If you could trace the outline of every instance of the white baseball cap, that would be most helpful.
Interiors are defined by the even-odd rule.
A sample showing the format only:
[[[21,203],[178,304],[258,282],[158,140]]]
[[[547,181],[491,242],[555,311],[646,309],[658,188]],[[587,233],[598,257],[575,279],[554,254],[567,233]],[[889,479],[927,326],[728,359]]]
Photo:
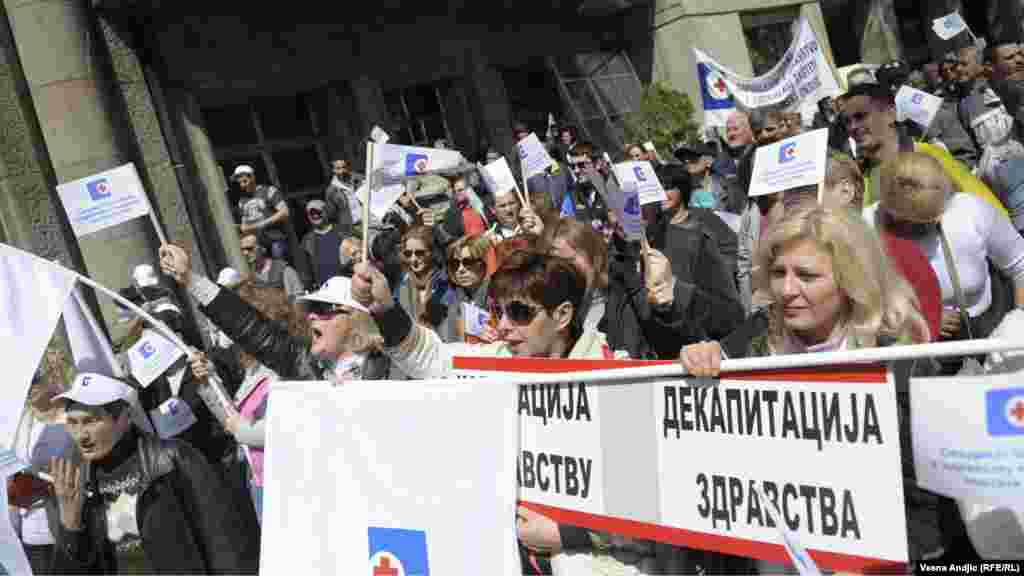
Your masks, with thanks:
[[[234,170],[232,177],[233,180],[239,176],[243,174],[247,174],[251,176],[255,173],[253,168],[248,165],[238,165]]]
[[[70,390],[53,398],[55,399],[66,399],[89,406],[101,406],[118,400],[122,400],[132,404],[136,403],[137,397],[135,390],[122,381],[99,374],[93,373],[82,373],[77,375]]]
[[[226,267],[219,272],[216,283],[223,287],[231,289],[235,288],[241,284],[242,278],[239,272],[233,268],[229,267]]]
[[[336,276],[331,278],[316,292],[298,298],[299,301],[312,301],[345,306],[364,312],[370,312],[367,308],[353,299],[351,292],[351,279],[344,276]]]

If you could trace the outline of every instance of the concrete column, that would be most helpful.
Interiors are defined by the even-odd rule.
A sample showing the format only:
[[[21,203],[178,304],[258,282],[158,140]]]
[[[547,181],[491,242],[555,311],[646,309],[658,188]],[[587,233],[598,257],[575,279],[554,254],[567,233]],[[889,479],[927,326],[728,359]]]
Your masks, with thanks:
[[[114,107],[110,97],[111,83],[99,56],[103,47],[87,3],[74,0],[4,0],[4,4],[45,143],[58,183],[63,183],[124,164],[132,158],[126,152],[113,115]],[[125,287],[130,281],[130,270],[139,263],[157,263],[157,244],[148,219],[137,219],[77,240],[88,272],[95,279],[111,288]],[[108,326],[115,327],[116,309],[108,299],[102,299],[101,307]],[[111,332],[116,337],[121,334],[116,329]]]
[[[511,115],[507,92],[504,81],[499,71],[488,63],[480,53],[471,51],[468,56],[470,67],[470,92],[480,117],[478,122],[482,132],[478,137],[487,140],[491,148],[503,155],[516,169],[518,165],[518,157],[513,139],[512,130],[514,120]]]
[[[187,149],[197,171],[206,205],[200,208],[209,211],[223,245],[224,252],[229,266],[241,272],[245,270],[247,266],[241,253],[239,237],[226,193],[228,186],[224,173],[217,161],[212,143],[203,124],[199,106],[192,94],[184,93],[181,99],[183,105],[179,107],[180,120],[184,128]],[[211,275],[219,271],[210,271]]]
[[[696,69],[696,63],[691,47],[697,47],[721,64],[744,76],[753,76],[753,68],[747,48],[739,13],[733,12],[683,17],[660,28],[655,32],[654,45],[654,80],[663,82],[675,89],[687,93],[695,107],[698,122],[702,121],[703,112]],[[657,6],[671,4],[666,0],[658,2]],[[656,20],[656,26],[661,20]]]

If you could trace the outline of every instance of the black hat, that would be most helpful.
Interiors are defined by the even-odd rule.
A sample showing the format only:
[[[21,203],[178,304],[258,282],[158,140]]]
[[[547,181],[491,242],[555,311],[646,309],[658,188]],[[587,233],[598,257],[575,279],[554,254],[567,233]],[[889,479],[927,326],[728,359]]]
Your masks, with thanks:
[[[673,152],[674,156],[682,162],[689,158],[697,158],[705,156],[714,156],[714,151],[706,143],[698,142],[678,144]]]

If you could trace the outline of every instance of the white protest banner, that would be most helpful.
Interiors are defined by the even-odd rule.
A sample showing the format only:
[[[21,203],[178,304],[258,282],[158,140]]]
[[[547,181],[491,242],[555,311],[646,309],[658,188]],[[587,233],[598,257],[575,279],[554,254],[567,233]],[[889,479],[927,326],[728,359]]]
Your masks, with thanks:
[[[147,387],[157,378],[172,366],[179,359],[184,356],[184,352],[179,349],[174,343],[152,330],[146,329],[136,343],[128,351],[129,365],[133,375],[143,388]]]
[[[1021,374],[1017,373],[976,376],[959,376],[911,379],[910,388],[914,463],[918,484],[925,489],[954,498],[977,500],[992,504],[1024,508],[1024,387],[1021,383]],[[956,426],[935,425],[956,421]]]
[[[828,150],[828,129],[819,129],[785,139],[773,144],[760,147],[756,150],[752,177],[748,196],[753,197],[780,192],[795,187],[817,185],[825,179]]]
[[[149,203],[141,181],[133,164],[127,164],[116,168],[57,186],[58,193],[76,237],[82,237],[104,229],[150,213]]]
[[[943,40],[949,40],[963,32],[969,30],[968,26],[962,17],[957,11],[933,20],[932,28],[936,35]]]
[[[636,184],[640,205],[666,201],[667,197],[665,191],[652,166],[648,161],[631,161],[613,165],[615,174],[621,186],[625,187],[626,183],[631,182]]]
[[[535,133],[531,132],[527,137],[517,143],[517,149],[523,172],[526,179],[536,174],[543,172],[554,163],[548,152]]]
[[[904,84],[895,95],[895,102],[898,121],[910,120],[919,125],[923,130],[927,131],[942,105],[942,99],[938,97]]]
[[[872,365],[753,371],[724,376],[713,387],[700,387],[682,378],[651,383],[610,382],[599,385],[572,383],[587,374],[606,371],[642,370],[679,363],[612,360],[487,359],[459,357],[452,362],[459,376],[469,378],[501,374],[512,385],[533,373],[540,384],[519,384],[519,410],[522,430],[535,430],[529,446],[524,435],[520,457],[520,496],[522,504],[563,523],[687,547],[779,562],[809,554],[804,573],[813,573],[814,563],[826,570],[864,572],[899,569],[908,562],[895,393],[884,369]],[[565,485],[578,487],[580,454],[591,463],[590,493],[585,498],[564,498]],[[550,432],[573,424],[599,437],[597,454],[568,433]],[[585,391],[591,418],[579,417],[579,402],[568,406],[566,390]],[[764,492],[781,511],[785,530],[771,520],[758,492]],[[565,468],[571,456],[575,478]]]
[[[348,382],[343,387],[309,386],[305,383],[274,383],[267,411],[261,574],[521,574],[515,533],[515,457],[516,439],[515,388],[495,382],[489,386],[451,380],[444,381]]]
[[[484,169],[489,179],[488,186],[493,184],[492,193],[495,197],[510,192],[508,191],[519,190],[514,176],[505,158],[502,157],[484,166]]]
[[[701,50],[694,48],[699,84],[704,110],[704,125],[710,127],[725,126],[728,115],[737,108],[749,109],[772,106],[792,111],[799,111],[808,120],[812,117],[821,98],[837,96],[840,92],[827,59],[821,48],[807,19],[801,16],[794,34],[794,40],[777,64],[766,74],[753,78],[741,76],[718,63]]]
[[[369,209],[377,219],[382,219],[405,190],[405,182],[414,177],[457,168],[465,162],[460,152],[454,150],[385,144],[373,144],[372,165],[373,191],[369,201]],[[357,192],[358,198],[365,198],[367,185],[371,179],[367,178]]]
[[[26,575],[31,576],[33,572],[24,551],[22,543],[11,524],[11,515],[5,512],[0,519],[0,576],[13,575],[21,576]],[[7,503],[8,499],[6,476],[0,479],[0,502]]]

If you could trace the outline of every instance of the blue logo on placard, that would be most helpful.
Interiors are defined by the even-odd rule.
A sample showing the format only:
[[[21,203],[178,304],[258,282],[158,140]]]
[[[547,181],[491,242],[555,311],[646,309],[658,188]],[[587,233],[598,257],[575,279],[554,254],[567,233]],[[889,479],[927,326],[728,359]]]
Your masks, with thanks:
[[[528,156],[527,151],[525,146],[521,144],[520,143],[517,147],[520,159],[524,159]]]
[[[785,163],[791,161],[796,158],[797,149],[796,142],[792,142],[781,145],[779,153],[779,163]]]
[[[640,214],[640,208],[639,197],[636,195],[632,195],[626,198],[623,210],[625,214],[634,216]]]
[[[428,162],[428,157],[424,154],[410,152],[406,156],[406,163],[405,176],[413,176],[427,172]]]
[[[148,359],[156,353],[156,350],[152,343],[147,341],[142,343],[140,347],[139,352],[143,359]]]
[[[923,100],[923,94],[919,93],[914,93],[911,98],[911,102],[914,104],[918,105],[922,104]]]
[[[87,182],[86,187],[91,199],[94,201],[102,200],[111,196],[111,189],[108,180],[103,178]]]
[[[368,527],[368,534],[370,563],[372,576],[429,576],[426,535],[424,531],[414,530]]]
[[[168,401],[167,406],[167,412],[172,416],[177,416],[179,408],[177,400],[172,398]]]
[[[1010,388],[1012,389],[992,390],[986,392],[986,412],[987,432],[992,436],[1024,435],[1024,388]]]
[[[634,166],[633,168],[635,176],[638,182],[646,182],[646,178],[642,166]]]

